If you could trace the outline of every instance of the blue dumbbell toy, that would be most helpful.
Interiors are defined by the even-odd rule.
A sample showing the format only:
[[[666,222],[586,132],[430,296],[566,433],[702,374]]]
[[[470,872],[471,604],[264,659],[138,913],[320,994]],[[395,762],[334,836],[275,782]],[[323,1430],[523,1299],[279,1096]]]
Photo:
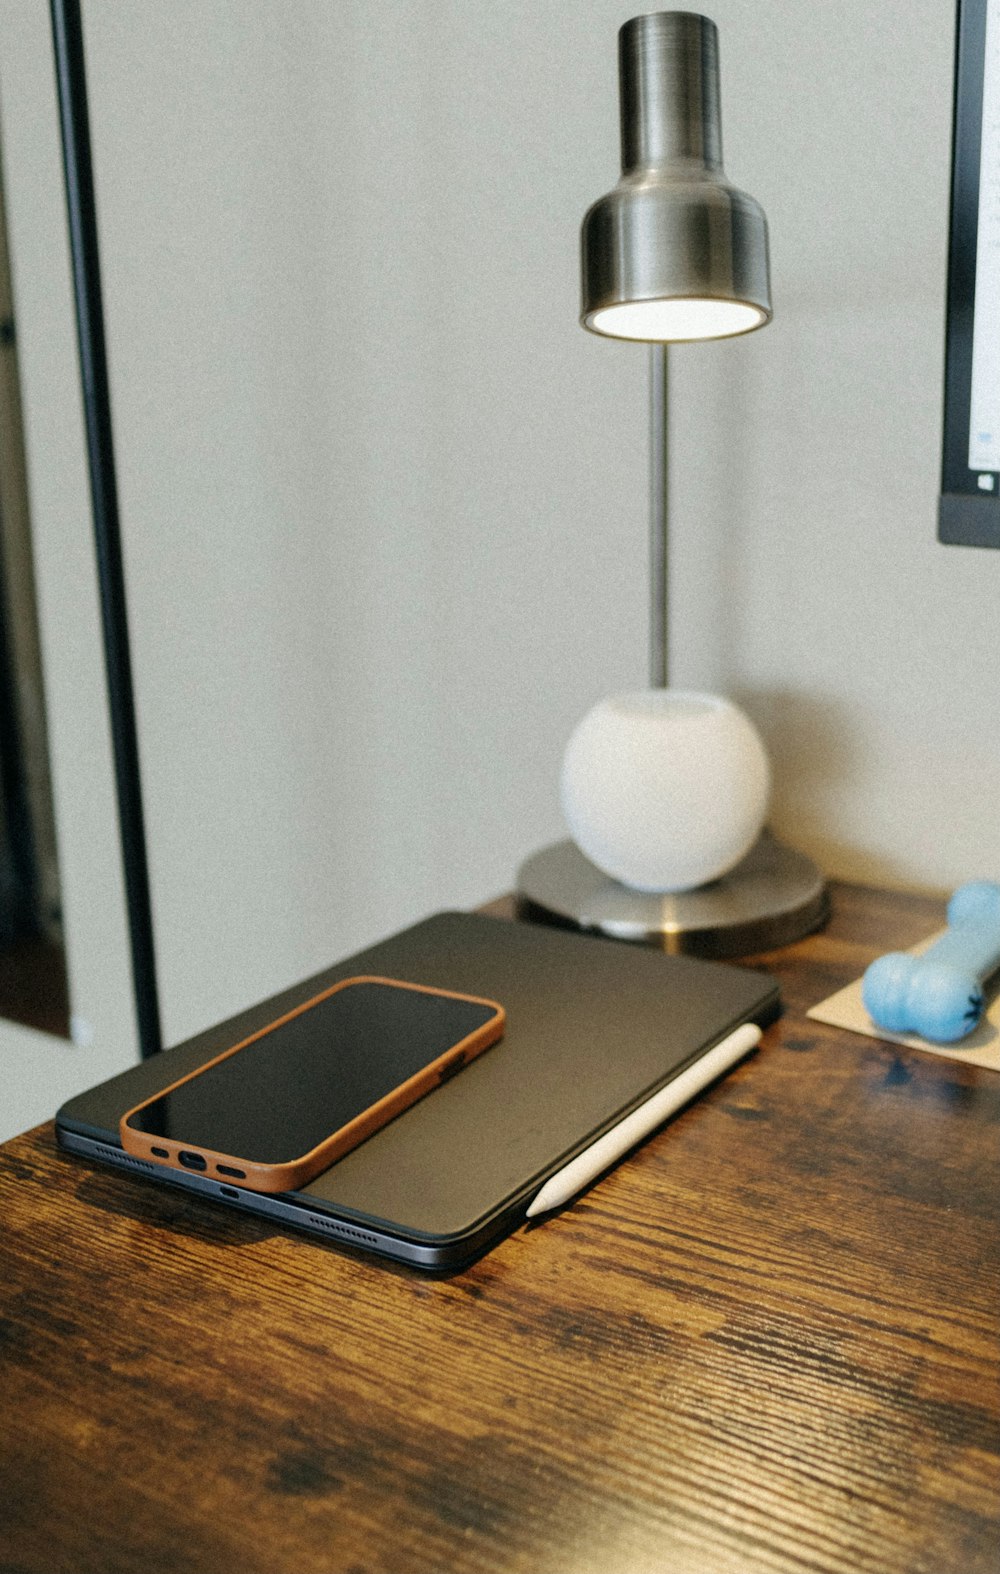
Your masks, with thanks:
[[[916,1034],[936,1043],[952,1043],[968,1035],[979,1022],[984,1007],[983,983],[1000,965],[1000,884],[985,881],[966,884],[956,890],[947,908],[948,930],[920,957],[894,951],[880,958],[867,969],[862,982],[862,1000],[875,1025],[897,1034]]]

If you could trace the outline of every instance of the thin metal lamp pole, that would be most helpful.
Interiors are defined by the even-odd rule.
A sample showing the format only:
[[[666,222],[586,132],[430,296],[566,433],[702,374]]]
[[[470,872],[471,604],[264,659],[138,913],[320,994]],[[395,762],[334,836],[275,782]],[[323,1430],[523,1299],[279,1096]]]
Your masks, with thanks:
[[[146,1059],[162,1048],[156,975],[151,902],[141,792],[138,744],[127,619],[100,276],[96,210],[90,142],[82,24],[79,0],[50,0],[60,117],[87,447],[120,832],[140,1053]]]
[[[668,545],[669,501],[668,380],[669,372],[667,343],[658,343],[650,345],[650,465],[651,487],[650,512],[650,687],[667,689],[669,681],[669,610]]]

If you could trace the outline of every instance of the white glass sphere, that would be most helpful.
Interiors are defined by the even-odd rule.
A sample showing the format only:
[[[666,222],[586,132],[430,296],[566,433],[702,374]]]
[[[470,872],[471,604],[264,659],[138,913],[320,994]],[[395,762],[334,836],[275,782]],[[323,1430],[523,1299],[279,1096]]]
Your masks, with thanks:
[[[570,832],[583,853],[604,873],[636,890],[668,893],[693,889],[728,872],[750,849],[765,823],[771,775],[764,746],[750,719],[732,703],[717,696],[666,689],[623,694],[602,700],[580,721],[566,748],[561,779],[562,807]]]

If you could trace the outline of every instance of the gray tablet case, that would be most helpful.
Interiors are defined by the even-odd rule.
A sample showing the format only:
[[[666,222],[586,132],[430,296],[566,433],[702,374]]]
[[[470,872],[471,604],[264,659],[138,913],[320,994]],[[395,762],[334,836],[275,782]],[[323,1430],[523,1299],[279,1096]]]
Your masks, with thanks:
[[[763,973],[551,928],[463,913],[440,913],[272,999],[68,1101],[56,1115],[57,1138],[67,1149],[238,1209],[427,1269],[455,1268],[469,1261],[522,1221],[528,1204],[545,1180],[703,1053],[746,1020],[764,1025],[778,1013],[778,986]],[[267,1196],[133,1158],[121,1150],[117,1126],[124,1111],[328,985],[356,974],[376,974],[497,999],[508,1011],[504,1039],[300,1191]]]

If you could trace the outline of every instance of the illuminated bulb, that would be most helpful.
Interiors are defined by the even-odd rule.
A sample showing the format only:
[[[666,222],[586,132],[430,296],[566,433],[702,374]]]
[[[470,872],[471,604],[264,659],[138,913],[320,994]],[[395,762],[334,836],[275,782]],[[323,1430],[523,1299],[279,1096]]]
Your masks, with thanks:
[[[737,335],[751,331],[767,321],[766,313],[758,307],[742,302],[707,299],[684,298],[637,301],[609,306],[595,311],[585,319],[586,326],[594,332],[621,339],[658,342],[712,339]]]

